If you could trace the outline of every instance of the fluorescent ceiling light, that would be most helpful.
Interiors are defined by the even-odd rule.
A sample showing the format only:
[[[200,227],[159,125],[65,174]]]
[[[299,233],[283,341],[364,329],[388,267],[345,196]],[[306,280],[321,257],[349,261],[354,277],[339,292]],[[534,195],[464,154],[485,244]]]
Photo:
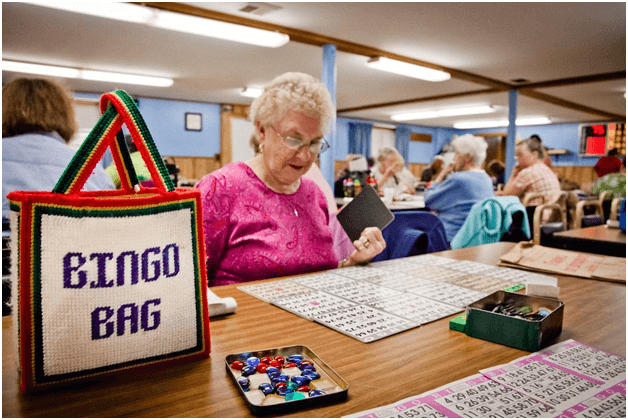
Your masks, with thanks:
[[[62,67],[34,64],[17,62],[2,60],[2,70],[7,71],[24,73],[66,78],[79,78],[81,72],[77,69]]]
[[[391,119],[395,121],[401,121],[425,119],[441,117],[457,116],[462,115],[469,115],[491,113],[496,111],[491,105],[481,105],[483,106],[478,106],[459,108],[455,108],[432,111],[423,111],[397,114],[391,115]]]
[[[366,64],[369,67],[415,78],[434,82],[438,82],[448,80],[451,78],[450,74],[446,72],[416,65],[405,62],[394,60],[384,57],[375,57],[370,59]]]
[[[459,129],[486,128],[502,127],[506,127],[510,124],[508,120],[495,120],[493,121],[482,121],[470,122],[454,123],[452,127]],[[552,123],[550,119],[546,117],[530,117],[526,118],[516,118],[516,126],[539,125]]]
[[[171,12],[127,3],[92,2],[86,3],[65,3],[61,2],[37,3],[33,2],[30,4],[111,19],[143,24],[164,29],[255,45],[274,48],[282,46],[289,42],[289,36],[286,34],[235,24],[178,13]]]
[[[165,11],[157,11],[157,17],[152,25],[160,28],[227,40],[260,46],[274,48],[282,46],[289,42],[289,36],[285,34],[230,23]]]
[[[256,98],[260,96],[263,90],[259,88],[255,88],[245,87],[240,93],[241,96],[251,97],[252,98]]]
[[[24,63],[2,60],[2,70],[7,71],[67,78],[90,80],[116,83],[142,85],[161,87],[168,87],[175,83],[173,79],[167,78],[144,76],[126,74],[110,72],[97,71],[77,69],[73,68]]]
[[[154,9],[127,3],[101,2],[48,2],[44,3],[36,2],[26,2],[34,5],[72,12],[128,22],[148,24],[154,15]]]

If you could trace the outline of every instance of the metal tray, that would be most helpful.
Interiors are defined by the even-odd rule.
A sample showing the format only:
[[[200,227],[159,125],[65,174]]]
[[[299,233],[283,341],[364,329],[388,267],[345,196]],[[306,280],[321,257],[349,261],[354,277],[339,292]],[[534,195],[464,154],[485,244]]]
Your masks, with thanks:
[[[338,402],[345,400],[348,394],[348,384],[332,369],[312,351],[308,347],[301,345],[293,345],[291,346],[244,352],[227,355],[225,361],[227,371],[252,412],[257,415],[272,415],[286,411],[298,410],[310,407]],[[274,394],[266,395],[258,389],[259,383],[271,382],[266,374],[256,373],[248,377],[251,383],[249,390],[245,392],[238,382],[241,372],[230,367],[233,361],[240,361],[246,364],[246,359],[250,357],[262,358],[268,356],[273,357],[279,355],[286,357],[296,354],[302,355],[305,360],[312,361],[321,378],[310,382],[310,388],[323,390],[326,394],[309,398],[306,393],[304,399],[286,401],[284,397]],[[291,376],[300,375],[300,368],[282,368],[281,373]]]

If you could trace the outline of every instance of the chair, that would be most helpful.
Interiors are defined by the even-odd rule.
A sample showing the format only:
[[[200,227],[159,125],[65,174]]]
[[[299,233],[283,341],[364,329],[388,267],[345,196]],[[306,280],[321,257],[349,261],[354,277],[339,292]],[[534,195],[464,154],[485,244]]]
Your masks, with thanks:
[[[550,204],[543,204],[536,207],[535,210],[533,222],[533,243],[546,246],[551,246],[550,242],[552,241],[553,233],[567,230],[567,219],[566,214],[558,204],[554,203]]]
[[[543,204],[557,204],[566,215],[567,213],[567,204],[569,196],[569,192],[565,191],[560,191],[560,193],[539,193],[535,192],[531,193],[526,193],[523,198],[522,203],[526,210],[530,224],[530,231],[533,231],[534,218],[536,207]],[[542,198],[542,204],[530,205],[531,202],[538,198]],[[543,213],[539,214],[543,216]]]
[[[444,226],[437,216],[425,211],[405,211],[401,212],[395,212],[395,220],[381,232],[386,242],[386,247],[384,251],[373,259],[373,261],[379,261],[393,259],[422,254],[441,251],[449,249],[449,245],[447,240]]]
[[[619,211],[621,207],[623,200],[624,202],[626,198],[620,197],[612,199],[611,207],[609,219],[615,221],[619,221]]]
[[[582,200],[576,204],[575,227],[578,228],[582,228],[600,225],[604,224],[603,213],[602,207],[599,202],[599,200]]]
[[[605,221],[609,219],[610,217],[612,202],[614,198],[614,193],[611,191],[604,191],[599,194],[598,202],[600,203],[602,209],[603,219]]]
[[[456,249],[465,248],[483,244],[499,242],[504,234],[509,231],[515,213],[521,212],[523,217],[522,226],[523,231],[529,239],[531,235],[530,226],[525,209],[517,196],[501,196],[487,199],[473,205],[464,223],[456,235],[451,242],[451,248]]]

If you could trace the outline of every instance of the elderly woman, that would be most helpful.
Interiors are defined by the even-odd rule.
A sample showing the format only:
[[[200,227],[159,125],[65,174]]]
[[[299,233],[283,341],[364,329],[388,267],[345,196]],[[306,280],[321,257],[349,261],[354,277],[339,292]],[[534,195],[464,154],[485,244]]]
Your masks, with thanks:
[[[339,262],[333,250],[332,235],[328,227],[329,215],[324,194],[311,179],[303,177],[320,153],[328,147],[323,135],[328,131],[334,110],[329,93],[319,80],[303,73],[285,73],[269,83],[251,105],[250,116],[254,124],[260,153],[249,161],[229,164],[203,178],[197,187],[201,190],[209,285],[214,286],[303,273],[341,267],[368,262],[385,248],[385,243],[379,228],[366,228],[354,243],[355,249],[348,258]]]
[[[519,164],[514,167],[510,178],[502,191],[496,193],[501,196],[512,195],[519,196],[520,200],[528,192],[552,194],[556,194],[560,193],[560,184],[557,176],[543,161],[545,155],[541,141],[531,138],[521,141],[516,145],[515,152],[515,157]],[[542,204],[543,200],[540,196],[527,204],[532,206]]]
[[[72,99],[66,90],[53,82],[43,79],[18,78],[5,85],[2,92],[2,160],[3,218],[9,215],[8,193],[18,190],[27,191],[51,191],[76,152],[67,145],[77,130]],[[87,190],[106,190],[114,188],[114,184],[103,168],[98,165],[82,189]]]
[[[377,181],[379,192],[382,196],[385,188],[396,188],[398,192],[411,194],[415,194],[415,185],[417,181],[410,171],[406,168],[404,160],[400,153],[396,149],[389,147],[384,147],[378,152],[377,164],[372,170],[372,175]]]
[[[470,135],[464,135],[454,139],[451,144],[455,152],[454,161],[444,168],[435,179],[432,186],[425,191],[425,204],[431,210],[436,211],[445,228],[447,238],[450,243],[464,223],[473,205],[493,196],[493,184],[491,179],[481,166],[486,157],[487,144],[483,138]]]

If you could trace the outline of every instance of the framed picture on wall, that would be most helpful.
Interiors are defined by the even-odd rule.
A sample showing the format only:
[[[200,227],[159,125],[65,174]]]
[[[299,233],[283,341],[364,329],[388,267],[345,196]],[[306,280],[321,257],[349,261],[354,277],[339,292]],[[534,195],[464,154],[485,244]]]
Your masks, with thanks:
[[[185,130],[190,131],[202,131],[202,114],[198,113],[185,113]]]

